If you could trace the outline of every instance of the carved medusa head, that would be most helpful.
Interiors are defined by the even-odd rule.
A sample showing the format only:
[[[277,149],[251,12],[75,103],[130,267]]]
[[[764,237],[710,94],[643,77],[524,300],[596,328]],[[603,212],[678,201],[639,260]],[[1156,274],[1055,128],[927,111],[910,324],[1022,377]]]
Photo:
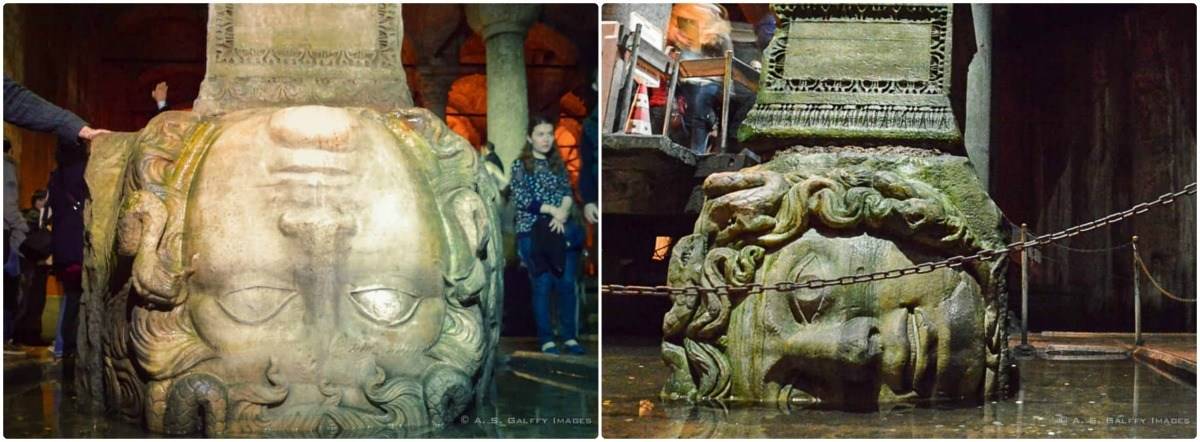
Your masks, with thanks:
[[[428,111],[413,109],[384,114],[365,109],[307,106],[245,110],[207,119],[181,112],[164,113],[125,145],[130,151],[115,205],[111,234],[97,222],[89,252],[93,294],[103,301],[105,390],[125,416],[144,419],[151,430],[170,433],[245,434],[279,433],[348,434],[439,425],[461,414],[490,379],[490,361],[497,341],[501,262],[495,185],[482,170],[473,149]],[[96,238],[113,238],[111,247]]]
[[[672,372],[662,394],[668,398],[725,399],[786,403],[827,403],[852,408],[930,399],[977,399],[1000,394],[1005,381],[1001,368],[1007,339],[1002,318],[1005,258],[892,279],[787,292],[771,291],[741,295],[686,293],[673,295],[673,306],[664,319],[663,357]],[[693,234],[682,239],[673,250],[668,282],[674,287],[712,287],[801,282],[898,269],[997,246],[994,239],[983,240],[968,228],[963,217],[942,192],[926,183],[891,172],[856,166],[822,165],[791,170],[785,165],[771,163],[737,172],[712,175],[703,183],[707,199]]]

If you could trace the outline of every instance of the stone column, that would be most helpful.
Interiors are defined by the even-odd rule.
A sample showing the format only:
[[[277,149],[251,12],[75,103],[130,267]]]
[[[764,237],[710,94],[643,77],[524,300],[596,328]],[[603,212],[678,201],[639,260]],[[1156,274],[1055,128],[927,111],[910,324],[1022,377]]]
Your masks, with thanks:
[[[540,13],[540,5],[492,4],[472,4],[465,7],[468,23],[473,30],[481,35],[486,45],[487,107],[488,115],[487,138],[496,146],[496,152],[506,167],[519,156],[525,142],[525,131],[528,118],[528,107],[524,44],[526,32]]]
[[[420,92],[425,101],[424,106],[444,120],[446,116],[446,107],[448,103],[448,94],[454,82],[464,74],[459,62],[460,49],[465,39],[462,34],[457,34],[443,42],[446,47],[444,52],[435,57],[429,57],[417,68],[420,75]]]
[[[448,94],[454,81],[459,77],[460,71],[457,66],[451,66],[444,64],[430,64],[419,66],[417,70],[420,74],[419,90],[424,101],[423,106],[431,111],[444,121],[446,117],[446,108],[448,101]]]
[[[976,50],[974,56],[969,65],[967,76],[966,116],[965,120],[964,142],[967,153],[984,189],[991,189],[989,185],[990,133],[991,113],[991,49],[992,43],[991,32],[991,5],[987,4],[971,4]]]

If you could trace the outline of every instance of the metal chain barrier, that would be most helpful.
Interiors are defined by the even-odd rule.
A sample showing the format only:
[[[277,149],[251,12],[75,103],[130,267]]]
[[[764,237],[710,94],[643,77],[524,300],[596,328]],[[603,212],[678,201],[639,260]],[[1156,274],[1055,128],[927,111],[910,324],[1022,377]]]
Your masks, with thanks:
[[[1053,246],[1072,252],[1092,254],[1106,253],[1127,248],[1131,246],[1133,242],[1126,242],[1120,245],[1105,248],[1087,249],[1076,248],[1055,243],[1051,243]]]
[[[1155,288],[1165,296],[1176,301],[1192,303],[1198,301],[1195,299],[1189,299],[1177,297],[1166,290],[1160,285],[1152,275],[1146,264],[1138,252],[1135,247],[1134,252],[1134,259],[1139,265],[1142,271],[1147,277]]]
[[[990,259],[1014,251],[1020,251],[1026,248],[1035,248],[1121,221],[1127,218],[1144,213],[1155,207],[1173,204],[1180,196],[1196,193],[1197,184],[1194,182],[1177,191],[1164,194],[1152,201],[1141,203],[1122,211],[1051,234],[1037,236],[1030,240],[1014,242],[998,249],[987,249],[971,255],[961,255],[930,263],[924,263],[906,268],[865,274],[846,276],[833,279],[816,279],[803,282],[783,282],[768,286],[756,283],[739,286],[699,287],[642,286],[611,284],[600,285],[601,294],[640,296],[669,296],[673,294],[703,294],[716,293],[724,295],[742,295],[770,291],[788,293],[800,289],[815,289],[830,286],[846,285],[897,278],[913,274],[928,273],[941,268],[958,267],[971,262]]]
[[[1105,253],[1130,247],[1132,245],[1132,241],[1128,241],[1120,245],[1103,248],[1077,248],[1057,243],[1051,243],[1049,244],[1058,248],[1073,252],[1082,253]],[[1021,226],[1023,223],[1018,223],[1009,218],[1006,214],[1001,213],[1002,217],[1014,226]],[[1041,258],[1055,263],[1057,260],[1044,255]],[[1031,229],[1026,228],[1026,231],[1031,233],[1037,236],[1035,232]]]

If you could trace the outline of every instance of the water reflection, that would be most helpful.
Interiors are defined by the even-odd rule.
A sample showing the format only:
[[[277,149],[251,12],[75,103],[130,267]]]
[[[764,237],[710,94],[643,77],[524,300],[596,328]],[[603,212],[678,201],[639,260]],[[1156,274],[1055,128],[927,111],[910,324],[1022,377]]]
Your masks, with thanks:
[[[409,437],[468,438],[550,437],[557,438],[594,438],[597,430],[595,380],[559,381],[555,386],[518,376],[512,371],[504,369],[496,373],[491,392],[494,399],[453,424],[441,429],[344,434],[337,436],[358,438]],[[59,366],[52,366],[52,372],[40,380],[31,382],[10,381],[6,372],[4,400],[4,436],[38,438],[117,437],[132,438],[159,437],[143,431],[138,424],[124,421],[103,413],[87,410]],[[266,437],[313,437],[317,435],[273,434]]]
[[[904,406],[863,413],[811,408],[796,409],[711,403],[664,402],[657,397],[666,373],[653,350],[605,347],[603,430],[604,437],[689,438],[733,438],[858,437],[865,438],[1000,437],[1194,437],[1196,433],[1196,388],[1157,374],[1133,360],[1081,361],[1050,361],[1038,359],[1018,362],[1022,381],[1011,400],[977,403]],[[653,412],[639,416],[639,401],[654,401]]]

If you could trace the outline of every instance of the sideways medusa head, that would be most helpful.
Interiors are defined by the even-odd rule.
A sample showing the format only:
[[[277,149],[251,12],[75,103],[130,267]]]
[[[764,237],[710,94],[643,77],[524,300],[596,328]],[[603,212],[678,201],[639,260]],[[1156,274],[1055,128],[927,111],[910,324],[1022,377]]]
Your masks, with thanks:
[[[91,260],[94,287],[113,287],[104,297],[105,392],[129,418],[143,417],[152,430],[178,434],[199,431],[209,434],[313,433],[326,436],[435,426],[459,416],[488,382],[497,335],[501,259],[497,212],[498,191],[482,169],[472,148],[428,111],[413,109],[384,114],[368,109],[308,106],[243,110],[215,117],[171,112],[158,117],[143,131],[120,142],[127,157],[105,159],[127,171],[121,182],[107,183],[91,169],[89,179],[119,196],[94,203]]]
[[[935,399],[977,399],[999,395],[1006,380],[1001,370],[1006,338],[1001,318],[1004,258],[893,279],[788,291],[677,293],[663,323],[663,357],[672,372],[663,391],[664,397],[697,400],[722,399],[800,404],[817,402],[850,408],[875,408],[878,404]],[[928,184],[895,172],[859,166],[768,167],[777,161],[736,172],[711,175],[703,185],[707,199],[693,234],[682,238],[672,252],[668,282],[674,287],[719,287],[835,279],[844,276],[900,269],[997,246],[973,233],[944,193]]]

